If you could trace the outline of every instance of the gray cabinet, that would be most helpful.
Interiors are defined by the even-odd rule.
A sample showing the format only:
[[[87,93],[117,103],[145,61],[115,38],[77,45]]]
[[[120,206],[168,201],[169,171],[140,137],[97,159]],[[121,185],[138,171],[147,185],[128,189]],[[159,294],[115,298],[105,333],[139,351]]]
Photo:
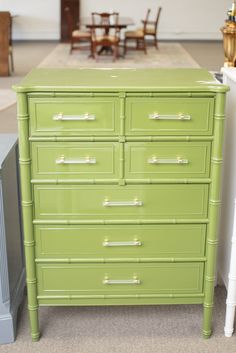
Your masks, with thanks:
[[[23,253],[19,202],[17,154],[17,135],[13,134],[0,134],[0,344],[13,342],[15,338],[17,313],[20,304],[23,298],[25,283],[25,273]]]

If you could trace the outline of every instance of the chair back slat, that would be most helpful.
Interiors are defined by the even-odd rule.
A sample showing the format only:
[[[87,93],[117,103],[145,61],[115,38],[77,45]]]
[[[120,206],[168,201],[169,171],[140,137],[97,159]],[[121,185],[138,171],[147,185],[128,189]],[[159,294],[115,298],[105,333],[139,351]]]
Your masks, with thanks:
[[[157,14],[155,22],[155,31],[157,31],[157,29],[158,25],[161,12],[162,11],[162,7],[159,7],[157,11]]]
[[[104,35],[104,36],[109,32],[110,35],[118,36],[120,32],[119,25],[118,27],[119,21],[119,13],[115,12],[110,13],[104,12],[100,13],[96,12],[92,12],[92,30],[91,28],[93,40],[96,40],[97,36],[100,35]]]
[[[147,25],[148,23],[149,18],[151,10],[152,9],[148,9],[146,15],[145,20],[143,22],[143,31],[145,35]]]

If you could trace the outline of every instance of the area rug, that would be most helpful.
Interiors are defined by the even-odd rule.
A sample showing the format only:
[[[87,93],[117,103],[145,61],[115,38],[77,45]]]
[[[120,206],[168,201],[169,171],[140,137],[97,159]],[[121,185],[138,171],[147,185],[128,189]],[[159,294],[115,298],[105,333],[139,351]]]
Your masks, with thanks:
[[[198,68],[199,66],[185,49],[178,43],[161,43],[159,45],[159,50],[157,50],[153,47],[148,47],[146,56],[142,51],[129,50],[126,55],[125,58],[121,57],[115,62],[112,61],[112,55],[101,55],[97,61],[88,57],[89,55],[88,51],[75,51],[70,56],[69,49],[69,44],[58,44],[52,52],[37,66],[43,68],[102,68],[106,67],[113,68],[156,68],[154,67],[161,68]],[[13,90],[4,88],[4,84],[0,86],[0,111],[4,110],[12,105],[16,102],[16,95]],[[12,84],[17,82],[22,78],[18,77],[13,79]]]
[[[166,43],[159,43],[159,50],[157,50],[153,47],[148,47],[146,56],[142,51],[131,50],[127,51],[125,58],[121,57],[115,62],[112,61],[112,55],[100,55],[98,61],[88,57],[89,55],[88,51],[83,50],[73,51],[72,55],[69,52],[69,44],[58,44],[53,51],[42,61],[38,67],[45,68],[98,68],[102,67],[121,68],[126,68],[130,67],[134,68],[174,68],[198,68],[199,66],[185,49],[178,43],[173,43],[170,42]]]
[[[0,89],[0,111],[6,109],[12,105],[16,103],[16,94],[13,90],[9,89]]]

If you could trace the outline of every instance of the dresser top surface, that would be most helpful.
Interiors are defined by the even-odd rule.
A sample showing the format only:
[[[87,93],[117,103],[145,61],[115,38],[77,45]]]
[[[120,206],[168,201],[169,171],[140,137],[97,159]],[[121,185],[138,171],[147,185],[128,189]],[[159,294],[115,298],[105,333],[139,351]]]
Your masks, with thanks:
[[[115,90],[124,91],[143,91],[147,90],[156,91],[198,91],[223,92],[227,91],[227,86],[220,84],[211,73],[204,69],[115,69],[103,68],[105,69],[34,69],[17,85],[14,88],[17,92],[66,91],[107,91]]]

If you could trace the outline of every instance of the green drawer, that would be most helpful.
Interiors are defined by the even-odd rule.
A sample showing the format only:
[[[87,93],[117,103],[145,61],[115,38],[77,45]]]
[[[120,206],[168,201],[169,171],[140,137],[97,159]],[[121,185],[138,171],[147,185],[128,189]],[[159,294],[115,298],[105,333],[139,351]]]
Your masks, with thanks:
[[[209,177],[211,144],[210,142],[156,142],[146,143],[138,142],[136,143],[126,143],[125,156],[125,174],[126,178],[133,179],[151,178],[155,179],[164,178],[172,179],[177,178],[190,178],[194,177],[196,178]]]
[[[138,219],[152,219],[193,218],[191,219],[207,217],[208,185],[201,184],[173,185],[168,185],[129,185],[125,186],[101,185],[88,186],[84,185],[57,185],[53,186],[45,185],[35,185],[34,193],[35,199],[35,219],[66,219],[89,220],[104,219],[131,220],[135,222]]]
[[[42,178],[51,179],[55,178],[70,179],[76,178],[81,179],[97,179],[106,178],[110,179],[119,177],[119,144],[110,142],[105,143],[90,143],[86,142],[82,143],[70,142],[46,142],[44,143],[32,143],[32,174],[33,178]]]
[[[136,97],[134,98],[127,98],[126,115],[126,131],[127,135],[211,135],[213,126],[213,116],[214,98],[189,98],[185,97],[173,98],[150,98]]]
[[[61,98],[29,98],[29,107],[31,135],[54,135],[58,136],[63,135],[118,135],[119,131],[119,102],[118,98],[109,97],[101,98],[97,97],[91,98],[82,97],[72,98],[65,97]]]
[[[37,264],[38,295],[43,296],[83,295],[81,296],[101,294],[108,295],[116,294],[118,295],[126,294],[141,295],[159,293],[173,294],[178,293],[190,294],[191,293],[201,293],[203,290],[203,273],[204,263],[185,263],[139,264],[132,264],[128,263],[118,264],[73,264],[69,265],[63,264]]]
[[[205,253],[205,240],[206,226],[202,224],[187,224],[169,225],[151,225],[133,226],[129,225],[101,226],[94,226],[90,225],[84,226],[51,226],[41,225],[35,227],[36,255],[37,258],[107,258],[105,259],[130,257],[133,258],[171,258],[203,257]]]

